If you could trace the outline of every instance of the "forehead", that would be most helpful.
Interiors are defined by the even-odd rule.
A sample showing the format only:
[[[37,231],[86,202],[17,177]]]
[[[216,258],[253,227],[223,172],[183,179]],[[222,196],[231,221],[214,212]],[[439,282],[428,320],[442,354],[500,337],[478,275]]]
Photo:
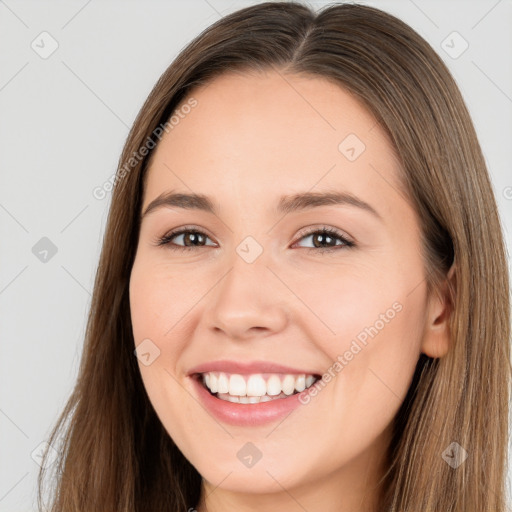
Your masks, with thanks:
[[[369,111],[350,93],[328,79],[309,75],[287,74],[283,71],[270,71],[265,73],[226,73],[193,90],[180,105],[193,98],[196,103],[193,108],[180,111],[181,105],[176,108],[177,120],[165,134],[155,150],[147,177],[146,202],[166,189],[175,188],[206,193],[213,189],[220,194],[234,190],[252,196],[300,192],[312,189],[349,189],[352,193],[366,195],[369,187],[382,187],[387,180],[389,186],[398,188],[398,163],[392,146],[386,134]]]

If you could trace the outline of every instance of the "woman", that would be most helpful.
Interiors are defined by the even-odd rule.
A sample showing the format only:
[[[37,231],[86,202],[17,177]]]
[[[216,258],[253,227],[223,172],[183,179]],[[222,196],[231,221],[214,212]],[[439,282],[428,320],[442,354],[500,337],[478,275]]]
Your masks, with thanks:
[[[136,119],[121,156],[96,281],[78,383],[49,441],[51,445],[68,418],[51,511],[119,510],[200,510],[467,511],[505,511],[505,464],[510,375],[509,350],[510,326],[507,265],[500,223],[487,170],[468,111],[449,71],[428,44],[406,24],[377,9],[352,4],[330,6],[316,13],[301,4],[273,2],[247,7],[217,21],[184,49],[159,80]]]

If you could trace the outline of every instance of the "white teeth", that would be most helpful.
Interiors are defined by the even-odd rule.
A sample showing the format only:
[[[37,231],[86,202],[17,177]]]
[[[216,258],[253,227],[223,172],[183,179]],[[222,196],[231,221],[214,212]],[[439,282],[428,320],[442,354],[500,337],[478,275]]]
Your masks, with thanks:
[[[225,373],[220,373],[218,377],[217,386],[217,392],[220,393],[229,393],[229,386],[228,379]]]
[[[278,375],[271,375],[268,380],[267,383],[267,394],[271,396],[274,396],[279,394],[282,390],[281,381]]]
[[[281,393],[277,396],[272,396],[264,395],[260,397],[237,396],[233,396],[229,394],[223,394],[217,394],[217,398],[235,403],[251,404],[270,401],[287,397],[284,393]]]
[[[287,395],[291,395],[294,393],[295,389],[295,379],[293,375],[286,375],[282,383],[282,391]]]
[[[297,392],[303,391],[314,383],[315,379],[314,375],[296,374],[267,374],[266,381],[262,374],[240,375],[242,374],[232,374],[221,372],[209,372],[203,374],[203,381],[206,387],[213,393],[217,393],[217,397],[223,399],[233,402],[248,403],[256,403],[263,402],[279,398],[285,398]]]
[[[300,392],[304,390],[306,386],[306,379],[305,375],[301,375],[297,377],[295,381],[295,387],[296,391]]]
[[[237,374],[231,374],[229,381],[229,395],[244,396],[246,395],[246,387],[247,387],[245,379],[241,375]]]
[[[247,385],[247,395],[253,397],[261,396],[265,395],[267,390],[266,383],[262,376],[258,374],[254,375],[251,375],[248,380]]]
[[[216,374],[212,373],[205,374],[205,380],[207,375],[208,377],[209,375],[209,383],[205,381],[206,386],[210,389],[212,393],[216,393],[218,390],[218,378]]]

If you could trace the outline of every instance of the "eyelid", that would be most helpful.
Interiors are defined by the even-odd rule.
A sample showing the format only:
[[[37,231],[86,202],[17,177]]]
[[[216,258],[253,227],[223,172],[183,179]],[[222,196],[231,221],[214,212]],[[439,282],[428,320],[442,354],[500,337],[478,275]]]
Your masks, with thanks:
[[[318,233],[331,235],[343,243],[325,247],[304,247],[303,249],[316,252],[325,253],[333,251],[339,251],[339,249],[356,247],[356,243],[352,237],[341,230],[325,224],[307,226],[301,229],[291,247],[293,247],[303,239]],[[181,236],[186,233],[195,232],[208,238],[216,243],[214,240],[204,228],[190,225],[185,225],[171,230],[162,237],[158,237],[155,241],[155,245],[160,246],[168,246],[172,250],[177,250],[188,251],[205,247],[211,247],[211,245],[197,246],[198,247],[174,244],[170,241],[176,237]]]
[[[324,231],[341,237],[345,239],[349,242],[355,244],[355,239],[351,236],[345,231],[338,228],[335,228],[325,224],[314,224],[301,229],[297,235],[297,241],[304,237],[315,233]]]
[[[181,235],[185,232],[190,232],[188,231],[196,232],[206,235],[210,239],[214,241],[214,237],[210,235],[208,231],[204,228],[193,225],[185,225],[180,227],[175,228],[168,231],[162,236],[157,236],[155,240],[154,239],[155,244],[159,245],[163,245],[161,242],[165,239],[169,238],[173,238]]]

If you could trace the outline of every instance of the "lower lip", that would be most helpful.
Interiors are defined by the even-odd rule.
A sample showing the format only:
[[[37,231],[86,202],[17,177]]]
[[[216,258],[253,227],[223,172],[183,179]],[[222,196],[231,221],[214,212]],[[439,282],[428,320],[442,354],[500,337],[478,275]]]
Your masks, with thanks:
[[[232,425],[245,426],[255,426],[264,424],[281,419],[289,414],[302,404],[299,400],[299,393],[293,394],[286,398],[276,399],[270,401],[253,404],[247,404],[235,403],[220,399],[211,394],[202,383],[200,379],[197,375],[191,377],[197,393],[201,402],[209,412],[219,420]]]

